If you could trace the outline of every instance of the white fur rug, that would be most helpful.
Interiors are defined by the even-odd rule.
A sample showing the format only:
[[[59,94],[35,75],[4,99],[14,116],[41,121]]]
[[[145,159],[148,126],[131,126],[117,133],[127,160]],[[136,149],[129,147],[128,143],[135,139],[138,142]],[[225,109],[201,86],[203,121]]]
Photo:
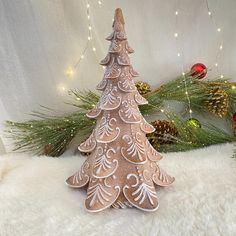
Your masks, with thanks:
[[[26,155],[10,154],[0,157],[0,236],[57,236],[66,235],[73,236],[94,235],[109,236],[114,235],[121,236],[134,235],[154,235],[163,236],[192,235],[197,236],[206,235],[213,236],[220,235],[229,236],[236,235],[236,160],[232,159],[232,145],[228,144],[220,146],[215,146],[200,150],[183,153],[176,153],[164,155],[164,159],[160,162],[165,169],[177,179],[171,187],[159,189],[159,209],[153,213],[147,213],[134,209],[126,209],[122,210],[110,209],[100,213],[87,213],[84,207],[85,191],[71,189],[65,185],[65,179],[80,167],[85,157],[66,157],[60,158],[38,157],[27,157]]]

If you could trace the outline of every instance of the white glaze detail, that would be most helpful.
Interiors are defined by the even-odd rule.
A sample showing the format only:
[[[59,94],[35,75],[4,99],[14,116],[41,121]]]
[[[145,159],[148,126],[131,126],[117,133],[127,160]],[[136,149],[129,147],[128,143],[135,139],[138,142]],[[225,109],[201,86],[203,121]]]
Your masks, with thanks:
[[[158,163],[152,163],[150,164],[155,165],[156,169],[152,177],[153,180],[156,185],[163,186],[167,186],[173,183],[175,179],[175,178],[169,175],[156,164]]]
[[[98,107],[100,106],[98,104],[96,107],[89,111],[86,115],[87,117],[92,118],[96,118],[100,115],[102,110]]]
[[[97,154],[96,154],[94,167],[93,172],[93,176],[97,178],[104,178],[109,176],[113,174],[116,170],[118,166],[118,161],[115,159],[112,160],[113,157],[116,153],[115,149],[111,148],[107,150],[107,145],[105,145],[105,148],[103,148],[99,146],[97,150]]]
[[[114,118],[110,118],[109,115],[105,115],[107,116],[102,117],[101,121],[97,129],[96,130],[96,134],[97,142],[104,143],[108,143],[114,141],[118,136],[120,132],[120,128],[117,127],[117,120]]]
[[[115,38],[120,39],[118,40],[123,40],[127,39],[126,33],[123,31],[119,31],[121,32],[116,32],[115,34]]]
[[[90,168],[90,164],[86,161],[85,162],[82,166],[80,171],[77,172],[66,180],[67,185],[68,185],[73,188],[79,188],[85,186],[89,181],[89,176],[88,172]]]
[[[103,110],[113,110],[119,107],[121,103],[121,98],[118,92],[118,88],[117,87],[112,85],[112,83],[110,83],[107,87],[102,96],[100,100],[100,104],[99,107]]]
[[[108,41],[112,41],[113,39],[126,40],[127,38],[126,34],[124,33],[126,32],[118,31],[119,32],[115,31],[113,32],[106,38]]]
[[[130,65],[130,60],[128,54],[122,54],[124,55],[120,55],[117,57],[117,61],[119,65],[122,65],[127,66],[125,65]]]
[[[138,105],[143,105],[148,104],[148,101],[137,92],[136,94],[135,92],[134,98]]]
[[[89,185],[87,192],[87,199],[86,197],[85,205],[88,211],[93,212],[98,212],[103,210],[109,207],[115,202],[119,195],[120,191],[120,187],[115,185],[114,180],[110,177],[106,178],[100,179],[91,178]],[[111,183],[109,185],[108,181],[109,182]]]
[[[126,123],[139,123],[141,120],[141,115],[136,104],[135,104],[134,100],[127,99],[122,102],[122,105],[119,111],[119,115],[122,120]]]
[[[145,148],[143,144],[140,139],[141,135],[139,132],[137,132],[135,137],[132,137],[128,135],[124,135],[122,138],[125,142],[126,140],[126,146],[121,148],[121,153],[124,158],[128,161],[135,164],[141,164],[145,162],[146,162]]]
[[[134,77],[135,77],[139,76],[138,72],[135,71],[131,65],[130,67],[130,74]]]
[[[100,90],[103,91],[105,88],[107,84],[107,79],[103,78],[103,80],[98,84],[96,88],[98,89],[96,90]]]
[[[96,141],[94,137],[94,132],[93,132],[86,141],[80,144],[78,148],[79,151],[84,152],[89,152],[93,151],[96,146]]]
[[[109,53],[100,63],[102,65],[106,65],[110,62],[111,56]]]
[[[87,194],[87,199],[92,198],[89,204],[90,207],[94,205],[97,201],[98,202],[102,205],[104,205],[106,200],[107,203],[109,201],[109,197],[113,195],[112,194],[106,191],[105,187],[102,184],[98,183],[89,188]]]
[[[107,38],[106,36],[106,40],[111,41],[114,37],[115,32],[113,31]]]
[[[124,92],[133,92],[137,89],[136,88],[135,84],[133,80],[128,78],[129,79],[126,79],[118,81],[118,83],[117,84],[119,89]]]
[[[143,118],[143,122],[140,123],[140,129],[145,133],[151,133],[155,131],[155,128],[150,124]]]
[[[138,195],[134,198],[135,201],[139,201],[138,203],[141,205],[147,197],[151,204],[152,205],[154,205],[154,203],[152,199],[153,198],[157,198],[156,193],[154,187],[149,185],[145,183],[142,183],[135,192],[132,193],[132,196]]]
[[[121,48],[121,43],[119,41],[115,40],[113,40],[110,46],[109,51],[111,53],[116,53],[120,52],[122,47]]]
[[[153,211],[157,209],[158,205],[156,191],[152,183],[147,183],[139,180],[139,179],[138,175],[134,174],[128,174],[127,177],[127,184],[123,187],[123,192],[126,198],[131,204],[140,209],[148,211]],[[135,181],[132,185],[130,180],[132,176]]]
[[[109,79],[113,79],[118,78],[121,72],[121,69],[119,65],[115,62],[113,63],[112,61],[107,68],[105,74],[104,73],[104,78]]]
[[[162,157],[152,146],[149,142],[150,141],[146,140],[147,151],[147,155],[149,160],[154,162],[159,161],[163,158]]]
[[[129,45],[127,41],[126,42],[126,46],[125,47],[128,53],[133,53],[134,51]]]

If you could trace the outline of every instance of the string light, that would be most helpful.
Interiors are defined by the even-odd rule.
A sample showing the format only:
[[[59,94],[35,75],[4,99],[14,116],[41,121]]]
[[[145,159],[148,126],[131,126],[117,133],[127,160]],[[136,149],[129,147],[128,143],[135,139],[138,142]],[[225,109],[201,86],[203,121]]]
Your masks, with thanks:
[[[182,63],[182,73],[184,85],[185,93],[188,104],[188,109],[190,118],[192,118],[192,114],[193,112],[191,108],[191,101],[189,95],[187,84],[185,76],[185,73],[183,67],[183,61]],[[183,52],[180,52],[179,50],[178,43],[178,39],[177,39],[178,37],[178,30],[174,34],[175,39],[176,37],[176,47],[179,52],[177,52],[177,56],[180,57],[182,54],[182,61],[183,59]],[[175,29],[179,29],[178,28],[178,19],[179,15],[179,11],[177,9],[175,12]],[[180,86],[178,86],[176,87],[180,88]]]
[[[224,75],[220,75],[220,78],[223,79],[224,77]]]
[[[72,78],[74,76],[74,72],[75,73],[73,68],[72,67],[68,67],[68,68],[65,72],[65,73],[68,78]]]
[[[210,17],[212,21],[213,26],[215,27],[217,32],[219,33],[223,30],[217,25],[217,24],[213,16],[215,14],[212,14],[212,10],[211,12],[209,5],[208,0],[204,1],[206,2],[206,6],[207,8],[208,14]],[[215,63],[215,66],[218,74],[220,74],[218,66],[218,62],[220,57],[222,53],[221,52],[223,49],[223,42],[222,42],[219,47],[219,51],[216,54],[216,59],[217,63]],[[222,34],[220,34],[218,34],[220,35]]]
[[[88,49],[91,48],[97,59],[98,60],[96,53],[97,50],[95,46],[94,45],[92,34],[92,28],[90,10],[91,7],[90,2],[89,0],[86,0],[86,10],[88,26],[88,32],[86,45],[85,45],[79,58],[75,64],[73,65],[75,66],[69,66],[65,71],[65,73],[68,78],[72,78],[74,76],[75,72],[75,70],[78,70],[78,68],[81,62],[84,58],[86,54]],[[65,92],[67,88],[66,87],[65,85],[59,84],[58,87],[58,91],[62,93],[63,92]],[[102,1],[100,0],[98,1],[97,2],[100,7],[102,5]],[[104,69],[105,69],[105,67],[101,67]]]
[[[63,84],[59,84],[57,88],[60,93],[65,93],[67,89],[65,85]]]
[[[90,15],[90,3],[88,0],[86,6],[87,7],[86,11],[88,22],[88,31],[87,42],[78,61],[75,63],[74,68],[77,69],[78,69],[78,67],[81,61],[83,60],[88,49],[91,41],[92,39],[92,28],[90,18],[91,18]]]
[[[184,84],[186,98],[187,98],[188,105],[188,109],[190,118],[192,118],[192,114],[193,112],[191,108],[191,102],[187,86],[186,77],[185,79],[185,74],[186,73],[182,72]]]

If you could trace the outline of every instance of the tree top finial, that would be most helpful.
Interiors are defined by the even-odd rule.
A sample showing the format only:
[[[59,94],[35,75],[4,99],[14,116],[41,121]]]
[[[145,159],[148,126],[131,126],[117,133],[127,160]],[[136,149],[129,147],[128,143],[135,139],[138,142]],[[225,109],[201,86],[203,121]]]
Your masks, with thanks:
[[[114,20],[114,24],[116,22],[117,23],[121,23],[123,26],[125,24],[121,8],[117,8],[115,11]]]

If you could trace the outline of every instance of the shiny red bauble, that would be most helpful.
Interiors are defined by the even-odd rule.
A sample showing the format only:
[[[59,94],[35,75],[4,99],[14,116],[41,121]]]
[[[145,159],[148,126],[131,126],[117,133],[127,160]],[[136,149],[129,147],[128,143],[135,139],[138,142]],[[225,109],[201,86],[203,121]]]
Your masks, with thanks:
[[[235,123],[236,123],[236,112],[234,113],[232,118]]]
[[[198,63],[194,64],[191,68],[192,76],[196,76],[198,77],[196,78],[201,79],[205,77],[207,73],[207,69],[205,65],[201,63]],[[198,74],[200,76],[197,76]]]

